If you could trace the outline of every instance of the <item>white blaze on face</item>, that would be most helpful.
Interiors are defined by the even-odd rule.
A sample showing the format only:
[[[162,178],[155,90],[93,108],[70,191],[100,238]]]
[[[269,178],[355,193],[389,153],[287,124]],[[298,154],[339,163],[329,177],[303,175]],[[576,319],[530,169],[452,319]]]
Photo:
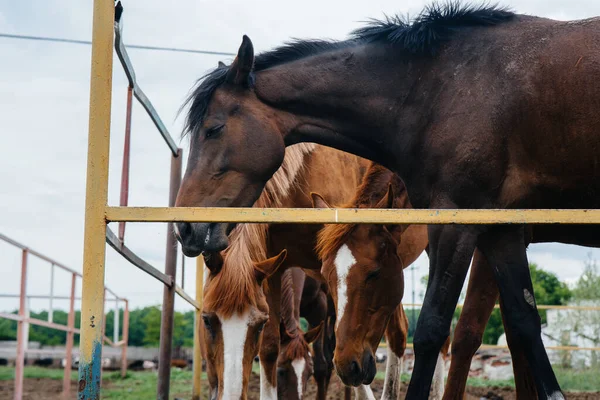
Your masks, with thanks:
[[[347,245],[344,244],[338,251],[334,260],[337,276],[337,289],[336,330],[340,321],[341,321],[347,305],[347,279],[350,268],[356,263],[356,261]]]
[[[292,366],[295,372],[297,380],[298,392],[298,398],[301,399],[303,398],[303,376],[306,362],[304,358],[299,358],[301,359],[296,359],[291,362]]]
[[[260,369],[260,400],[277,400],[277,388],[271,385],[268,380],[265,374],[265,370],[261,362]]]
[[[247,311],[241,315],[234,314],[231,318],[226,319],[219,317],[222,329],[224,353],[223,396],[224,399],[238,399],[242,396],[243,386],[243,367],[244,349],[250,316],[250,311]]]

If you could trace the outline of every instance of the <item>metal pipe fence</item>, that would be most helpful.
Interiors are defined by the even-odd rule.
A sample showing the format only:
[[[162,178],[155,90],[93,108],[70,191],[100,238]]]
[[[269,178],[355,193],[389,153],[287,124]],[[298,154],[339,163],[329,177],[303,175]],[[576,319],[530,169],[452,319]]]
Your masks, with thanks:
[[[73,354],[74,334],[80,334],[80,330],[75,327],[75,301],[82,298],[76,296],[77,279],[83,277],[78,272],[0,233],[0,240],[22,251],[21,262],[20,287],[19,294],[0,294],[0,298],[19,298],[19,308],[17,314],[0,312],[0,318],[12,320],[17,322],[17,351],[15,363],[15,381],[14,400],[21,400],[23,395],[24,371],[29,333],[29,326],[34,325],[66,332],[65,359],[62,394],[66,398],[70,395],[71,385],[71,373]],[[27,279],[30,267],[29,262],[32,256],[50,264],[51,272],[49,295],[27,295]],[[56,266],[71,275],[70,296],[56,295],[54,290],[55,280],[54,270]],[[49,299],[48,320],[29,317],[28,299]],[[56,323],[54,319],[55,299],[69,300],[69,310],[66,325]],[[127,363],[126,357],[128,338],[128,332],[124,329],[122,341],[118,341],[118,329],[114,333],[114,342],[105,336],[104,341],[114,346],[120,346],[122,350],[122,370],[126,371]],[[114,316],[117,327],[120,315],[117,311],[120,302],[125,302],[124,324],[128,324],[128,301],[124,298],[118,297],[112,290],[104,288],[113,295],[115,299],[108,299],[116,304]]]

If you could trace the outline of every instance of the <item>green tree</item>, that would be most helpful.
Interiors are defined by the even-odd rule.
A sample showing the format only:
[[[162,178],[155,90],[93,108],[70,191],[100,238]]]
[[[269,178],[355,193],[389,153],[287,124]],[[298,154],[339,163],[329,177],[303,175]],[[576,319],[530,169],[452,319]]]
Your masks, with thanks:
[[[542,269],[536,263],[530,263],[530,272],[535,296],[536,304],[541,305],[564,305],[572,297],[572,293],[566,283],[560,281],[556,275]],[[490,317],[484,333],[483,342],[487,344],[496,344],[499,338],[504,332],[501,314],[499,309],[495,309]],[[546,310],[539,310],[542,323],[546,323]]]

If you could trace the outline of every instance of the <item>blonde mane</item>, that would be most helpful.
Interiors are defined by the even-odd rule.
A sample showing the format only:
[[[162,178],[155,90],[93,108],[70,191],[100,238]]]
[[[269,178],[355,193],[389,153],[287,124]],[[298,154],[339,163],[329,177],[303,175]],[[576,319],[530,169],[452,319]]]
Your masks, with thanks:
[[[206,306],[212,309],[218,309],[226,317],[237,313],[241,313],[249,306],[256,306],[260,295],[255,288],[256,283],[253,266],[255,262],[262,261],[267,258],[267,241],[269,224],[238,224],[229,236],[230,243],[228,248],[223,252],[224,261],[222,269],[213,279],[206,289],[204,299]],[[261,195],[253,207],[261,208],[280,207],[291,191],[307,164],[305,158],[314,151],[317,145],[310,143],[300,143],[286,148],[286,152],[282,165],[267,183]]]

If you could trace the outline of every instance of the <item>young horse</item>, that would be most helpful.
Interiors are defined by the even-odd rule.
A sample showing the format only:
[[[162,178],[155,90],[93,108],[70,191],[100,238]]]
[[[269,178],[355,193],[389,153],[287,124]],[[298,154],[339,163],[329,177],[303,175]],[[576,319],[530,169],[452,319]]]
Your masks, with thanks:
[[[319,232],[317,250],[323,263],[322,274],[328,282],[337,310],[336,334],[338,346],[335,357],[335,361],[338,373],[344,382],[355,386],[361,383],[366,384],[371,382],[376,371],[373,355],[385,330],[388,342],[403,344],[399,346],[391,346],[387,348],[393,350],[389,355],[388,362],[398,364],[404,352],[408,327],[401,302],[404,290],[403,269],[414,262],[427,246],[426,228],[418,225],[409,226],[401,225],[386,226],[365,224],[347,224],[343,225],[327,225]],[[350,208],[411,208],[403,182],[391,171],[377,164],[371,164],[353,200],[344,206]],[[434,398],[441,399],[443,392],[443,364],[449,345],[448,340],[438,360],[439,367],[435,379]],[[312,193],[314,206],[320,208],[330,207],[320,195]],[[385,385],[386,398],[396,398],[397,389]],[[388,364],[389,374],[393,368]]]
[[[298,268],[292,268],[284,271],[281,282],[281,348],[277,363],[277,390],[279,399],[302,399],[309,379],[313,373],[313,357],[309,349],[309,344],[315,341],[320,336],[326,318],[321,319],[320,324],[304,334],[300,327],[300,304],[304,287],[303,271]]]
[[[600,204],[600,171],[595,150],[600,144],[600,86],[596,82],[600,72],[600,20],[562,22],[516,14],[493,7],[461,7],[454,3],[444,6],[431,6],[411,24],[392,19],[357,30],[351,40],[341,42],[299,41],[254,58],[252,42],[245,36],[232,66],[217,69],[205,78],[192,95],[187,128],[192,134],[189,161],[177,206],[251,206],[282,161],[285,145],[302,142],[318,142],[377,161],[400,175],[406,185],[414,208],[598,208]],[[541,328],[528,269],[523,226],[432,225],[428,227],[430,258],[430,279],[415,336],[415,366],[407,398],[427,398],[437,356],[448,335],[451,319],[475,248],[479,249],[493,269],[508,323],[523,346],[540,398],[563,398],[541,339]],[[180,239],[187,254],[196,255],[203,250],[225,248],[229,224],[179,224]]]

